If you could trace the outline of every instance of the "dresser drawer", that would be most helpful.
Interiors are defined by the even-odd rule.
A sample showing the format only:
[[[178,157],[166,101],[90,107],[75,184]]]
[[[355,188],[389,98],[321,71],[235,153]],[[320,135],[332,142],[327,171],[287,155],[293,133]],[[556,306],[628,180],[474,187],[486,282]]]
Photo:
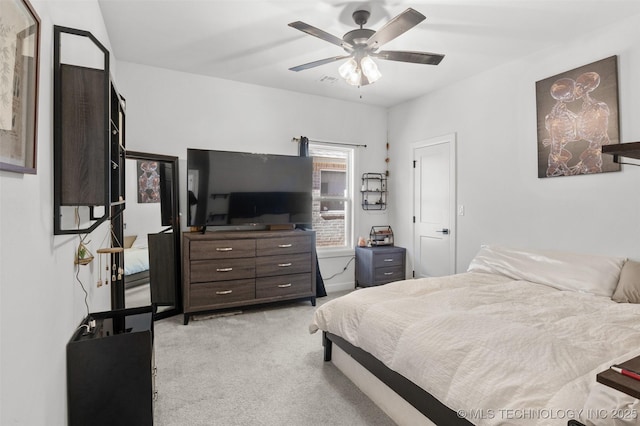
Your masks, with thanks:
[[[214,305],[237,302],[247,301],[255,298],[255,279],[247,279],[245,280],[235,280],[220,282],[211,282],[191,284],[189,291],[189,306],[192,310],[195,308],[202,308]]]
[[[298,274],[257,278],[256,281],[256,298],[266,298],[292,295],[299,294],[308,294],[312,291],[310,272],[303,274]]]
[[[211,259],[218,259],[241,258],[254,257],[256,252],[256,244],[254,239],[239,239],[235,240],[217,240],[195,241],[190,242],[190,260]]]
[[[393,252],[388,252],[374,253],[373,258],[373,268],[384,267],[399,266],[403,264],[404,258],[404,251],[395,251]]]
[[[384,268],[376,268],[375,271],[374,281],[375,285],[377,285],[399,280],[405,279],[405,270],[401,267],[388,267]]]
[[[299,235],[291,235],[282,237],[258,239],[256,248],[257,256],[264,256],[288,254],[311,252],[311,239],[309,236]]]
[[[190,261],[190,282],[202,282],[228,280],[247,278],[254,278],[256,269],[254,258],[242,258],[238,259],[201,260]]]
[[[303,253],[284,256],[266,256],[256,258],[256,274],[258,277],[267,276],[302,273],[311,271],[311,253]]]

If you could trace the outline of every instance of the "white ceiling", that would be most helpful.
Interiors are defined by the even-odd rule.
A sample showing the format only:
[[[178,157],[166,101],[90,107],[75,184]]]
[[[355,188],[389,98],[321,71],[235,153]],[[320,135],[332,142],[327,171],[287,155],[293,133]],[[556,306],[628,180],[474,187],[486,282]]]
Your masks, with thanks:
[[[391,106],[542,49],[551,48],[573,38],[588,39],[588,34],[595,29],[640,12],[640,0],[428,0],[420,1],[390,0],[366,1],[322,0],[99,0],[115,57],[119,60],[305,93],[384,106]],[[384,50],[411,50],[445,54],[445,59],[437,66],[377,60],[383,77],[376,83],[360,88],[349,86],[339,78],[337,69],[341,61],[299,72],[288,71],[290,67],[345,53],[339,47],[291,28],[286,24],[299,20],[340,37],[348,31],[357,28],[351,17],[353,11],[364,8],[372,13],[366,28],[376,29],[409,7],[416,9],[428,19],[384,46]]]

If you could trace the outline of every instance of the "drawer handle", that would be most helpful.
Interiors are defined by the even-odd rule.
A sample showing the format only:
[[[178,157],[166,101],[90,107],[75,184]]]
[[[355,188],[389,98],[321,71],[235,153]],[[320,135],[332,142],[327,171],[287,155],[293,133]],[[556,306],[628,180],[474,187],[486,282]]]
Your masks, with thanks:
[[[233,270],[232,266],[227,268],[217,268],[216,271],[219,272],[229,272]]]
[[[290,263],[282,263],[278,264],[278,267],[288,267],[292,266],[292,263],[288,262]]]
[[[226,290],[224,291],[216,291],[216,294],[219,295],[227,295],[232,293],[232,290]]]
[[[292,247],[292,244],[279,244],[278,247],[281,248],[287,248]]]
[[[286,284],[280,284],[276,287],[283,288],[287,288],[292,286],[291,282]]]
[[[233,251],[232,250],[234,249],[231,247],[220,247],[216,248],[216,251],[223,252]]]
[[[392,258],[387,258],[389,259],[384,259],[384,262],[392,262],[395,260]]]
[[[385,272],[384,275],[387,276],[392,275],[395,273],[393,272]]]

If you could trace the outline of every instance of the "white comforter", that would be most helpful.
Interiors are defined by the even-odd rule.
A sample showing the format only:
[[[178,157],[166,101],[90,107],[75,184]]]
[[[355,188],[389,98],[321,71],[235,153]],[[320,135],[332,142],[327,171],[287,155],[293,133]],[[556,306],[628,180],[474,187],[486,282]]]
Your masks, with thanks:
[[[637,400],[595,382],[595,375],[613,364],[640,354],[640,305],[618,304],[605,297],[556,289],[548,286],[486,273],[469,272],[447,277],[410,280],[359,290],[326,303],[316,310],[310,331],[324,330],[340,336],[375,356],[390,368],[408,378],[453,410],[463,410],[470,421],[478,425],[516,424],[520,425],[565,424],[569,418],[576,418],[587,424],[640,424]],[[612,409],[628,409],[627,413],[614,413]],[[615,423],[612,418],[617,414],[624,418]]]

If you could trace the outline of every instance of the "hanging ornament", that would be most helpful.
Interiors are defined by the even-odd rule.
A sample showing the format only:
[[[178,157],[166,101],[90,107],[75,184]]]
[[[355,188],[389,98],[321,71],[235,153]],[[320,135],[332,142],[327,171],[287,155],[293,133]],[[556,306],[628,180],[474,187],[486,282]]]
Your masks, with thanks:
[[[90,242],[85,243],[84,239],[85,240],[87,236],[86,234],[85,237],[80,238],[80,242],[77,249],[74,263],[78,265],[88,265],[93,261],[94,257],[92,253],[89,250],[86,244]]]
[[[123,268],[119,268],[120,259],[120,253],[124,253],[124,249],[113,232],[113,225],[111,225],[110,233],[111,237],[111,243],[110,247],[101,248],[97,250],[97,253],[102,255],[109,256],[105,263],[105,269],[107,272],[107,278],[110,274],[112,283],[121,279],[122,275],[120,271]],[[104,283],[108,285],[109,284],[108,279]]]

